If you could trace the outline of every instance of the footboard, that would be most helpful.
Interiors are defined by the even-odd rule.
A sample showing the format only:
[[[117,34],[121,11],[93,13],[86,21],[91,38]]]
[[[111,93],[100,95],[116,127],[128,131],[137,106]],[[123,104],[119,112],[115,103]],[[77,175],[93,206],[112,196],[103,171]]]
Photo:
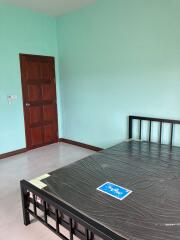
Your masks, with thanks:
[[[20,181],[21,190],[22,204],[24,223],[26,226],[30,224],[30,216],[32,216],[43,224],[62,239],[65,240],[73,240],[75,235],[78,239],[95,240],[102,240],[100,239],[109,240],[126,240],[113,232],[96,222],[79,212],[67,204],[63,202],[51,195],[50,195],[45,191],[40,189],[28,182],[24,180]]]

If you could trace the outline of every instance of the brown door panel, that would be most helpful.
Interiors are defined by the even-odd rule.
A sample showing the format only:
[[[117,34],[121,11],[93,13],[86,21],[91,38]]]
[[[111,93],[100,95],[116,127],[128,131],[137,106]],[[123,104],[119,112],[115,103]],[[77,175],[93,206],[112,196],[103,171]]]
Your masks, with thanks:
[[[48,62],[41,62],[40,66],[41,74],[41,78],[43,82],[48,82],[49,80],[50,84],[54,78],[54,69],[52,67],[52,63],[53,63],[52,61],[50,65]]]
[[[27,109],[28,119],[28,123],[30,127],[34,124],[39,124],[41,127],[42,120],[41,107],[37,106],[33,106],[28,108]]]
[[[40,101],[41,99],[41,86],[40,86],[37,84],[32,84],[28,83],[28,85],[26,82],[27,86],[27,96],[26,98],[27,102],[33,102]]]
[[[39,127],[31,127],[30,132],[30,141],[29,143],[32,148],[36,146],[42,146],[43,144],[42,128],[41,126]]]
[[[56,105],[52,104],[54,105],[47,105],[43,107],[43,120],[46,121],[54,121],[54,117],[56,116]]]
[[[32,81],[32,82],[37,79],[38,81],[40,74],[40,66],[37,60],[33,61],[33,59],[29,60],[31,59],[28,59],[28,57],[24,57],[24,58],[26,62],[25,62],[23,67],[27,68],[25,70],[25,81],[30,81],[28,82]]]
[[[47,101],[52,101],[54,100],[53,95],[54,97],[55,88],[54,90],[54,85],[52,84],[42,84],[41,88],[42,92],[42,100]]]
[[[44,128],[44,140],[46,144],[51,143],[55,141],[56,141],[56,129],[53,124],[48,124],[50,125],[45,125]]]
[[[58,125],[57,114],[56,95],[55,74],[54,57],[38,56],[20,54],[21,71],[22,87],[23,92],[24,112],[26,134],[26,138],[27,148],[30,149],[56,142],[58,141]]]

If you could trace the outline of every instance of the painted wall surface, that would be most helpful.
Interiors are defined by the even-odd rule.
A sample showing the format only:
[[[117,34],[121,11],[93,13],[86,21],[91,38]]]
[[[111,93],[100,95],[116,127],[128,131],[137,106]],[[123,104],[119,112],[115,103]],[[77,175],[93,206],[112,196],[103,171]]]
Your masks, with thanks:
[[[0,154],[26,147],[25,146],[24,121],[22,100],[21,81],[19,59],[19,53],[46,55],[57,57],[56,18],[34,13],[28,10],[21,9],[4,5],[0,5]],[[9,105],[7,99],[7,95],[17,95],[17,100],[13,104]],[[58,65],[56,61],[56,68],[57,72],[56,76],[57,84],[58,106],[59,104],[59,82]],[[60,106],[59,108],[59,116],[60,114]]]
[[[60,47],[59,51],[62,75],[61,84],[62,101],[63,123],[63,137],[90,144],[101,147],[106,147],[121,141],[127,137],[127,116],[131,114],[159,117],[180,119],[180,16],[179,12],[180,8],[180,1],[176,0],[106,0],[97,0],[96,4],[60,18],[58,20],[58,40]],[[180,131],[176,131],[176,137],[180,136]]]

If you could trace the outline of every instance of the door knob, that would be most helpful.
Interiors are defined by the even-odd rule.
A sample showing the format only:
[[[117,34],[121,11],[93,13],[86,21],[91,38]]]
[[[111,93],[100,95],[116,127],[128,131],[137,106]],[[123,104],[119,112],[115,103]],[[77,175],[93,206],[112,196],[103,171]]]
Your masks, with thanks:
[[[26,103],[26,107],[29,107],[30,105],[30,103]]]

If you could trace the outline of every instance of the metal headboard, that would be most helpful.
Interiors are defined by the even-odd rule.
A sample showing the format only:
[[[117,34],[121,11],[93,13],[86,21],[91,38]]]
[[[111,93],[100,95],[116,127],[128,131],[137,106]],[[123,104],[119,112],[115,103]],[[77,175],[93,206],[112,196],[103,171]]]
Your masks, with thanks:
[[[143,139],[142,138],[142,121],[147,121],[149,122],[148,139],[149,142],[152,142],[152,122],[158,122],[159,124],[159,142],[161,145],[162,141],[162,133],[163,123],[167,123],[171,124],[170,134],[170,138],[169,145],[172,146],[173,142],[173,133],[174,125],[176,124],[180,124],[180,120],[173,120],[167,119],[153,118],[137,116],[129,116],[129,139],[132,139],[133,137],[133,120],[139,120],[139,140]]]

